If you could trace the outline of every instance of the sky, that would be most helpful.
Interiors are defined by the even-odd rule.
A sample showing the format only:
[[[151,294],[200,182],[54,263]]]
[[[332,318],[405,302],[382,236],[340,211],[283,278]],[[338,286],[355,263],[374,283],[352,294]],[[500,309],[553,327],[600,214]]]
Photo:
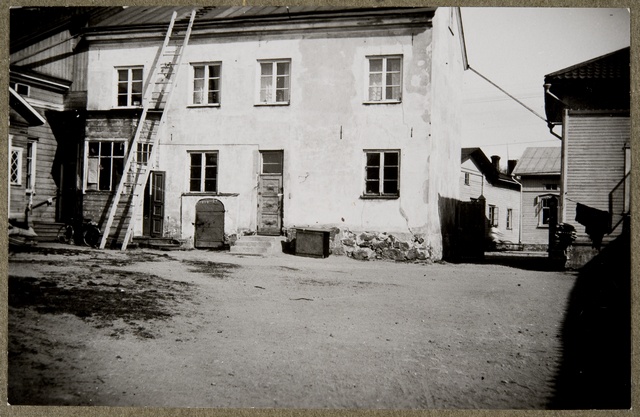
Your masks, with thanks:
[[[541,116],[546,117],[544,111],[544,76],[548,74],[628,46],[630,42],[630,15],[628,9],[580,8],[461,8],[462,18],[469,66],[517,98]],[[462,147],[480,147],[488,157],[498,154],[501,158],[501,166],[506,167],[507,159],[518,159],[526,147],[543,146],[560,146],[560,140],[551,134],[545,122],[472,71],[468,70],[464,73],[462,117]],[[553,131],[560,134],[562,129],[558,126]]]

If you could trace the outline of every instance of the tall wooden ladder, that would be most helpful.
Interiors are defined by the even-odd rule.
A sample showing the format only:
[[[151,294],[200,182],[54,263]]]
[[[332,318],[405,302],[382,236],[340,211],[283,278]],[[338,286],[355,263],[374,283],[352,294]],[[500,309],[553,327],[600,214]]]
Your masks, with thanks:
[[[121,249],[125,250],[132,233],[137,214],[144,201],[144,193],[160,140],[160,130],[164,124],[165,110],[170,100],[181,64],[185,49],[188,43],[196,13],[195,8],[191,13],[186,29],[176,20],[178,12],[174,11],[163,43],[158,53],[145,84],[142,103],[142,110],[133,139],[130,143],[121,179],[112,200],[99,247],[103,250],[110,238],[112,248],[121,240]]]

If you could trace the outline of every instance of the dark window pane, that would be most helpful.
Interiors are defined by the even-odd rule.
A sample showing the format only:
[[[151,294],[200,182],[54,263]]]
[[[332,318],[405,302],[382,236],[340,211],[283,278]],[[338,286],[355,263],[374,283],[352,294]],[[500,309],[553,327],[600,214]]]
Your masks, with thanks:
[[[197,153],[193,153],[189,156],[191,156],[191,166],[200,166],[201,164],[201,154]]]
[[[378,194],[379,192],[379,181],[367,181],[366,184],[366,193],[371,193]]]
[[[124,159],[122,158],[115,158],[112,160],[113,168],[113,177],[112,186],[114,190],[115,190],[119,183],[123,173],[124,163]]]
[[[367,166],[380,166],[380,154],[378,153],[367,153]]]
[[[369,60],[370,66],[370,72],[378,72],[382,71],[382,59],[371,59]]]
[[[277,63],[277,75],[288,75],[289,73],[289,63]]]
[[[102,157],[104,158],[100,158],[99,177],[99,190],[110,190],[111,170],[111,158],[106,158]]]
[[[132,72],[132,81],[142,81],[142,69],[133,69]]]
[[[104,156],[109,156],[111,155],[112,143],[110,142],[101,142],[100,144],[101,150],[101,154],[104,158]]]
[[[385,167],[384,170],[384,176],[385,180],[397,180],[398,178],[398,169],[395,167]]]
[[[398,190],[398,182],[396,181],[386,181],[385,179],[384,184],[384,188],[383,193],[386,194],[397,194]]]
[[[194,78],[198,79],[199,77],[200,79],[204,78],[204,67],[202,66],[195,66],[194,69]]]
[[[261,75],[265,76],[268,75],[272,75],[273,72],[272,63],[262,63],[261,66]]]
[[[190,191],[200,191],[200,180],[198,179],[191,179],[190,182]]]
[[[125,95],[119,95],[118,98],[118,106],[123,107],[123,106],[127,106],[127,96]]]
[[[97,156],[99,155],[100,143],[98,142],[90,142],[89,145],[89,156]]]
[[[206,167],[205,170],[205,179],[208,180],[215,179],[216,177],[216,167]]]
[[[113,143],[113,155],[120,156],[124,156],[125,152],[125,143],[123,142],[117,142]]]
[[[122,82],[123,81],[127,81],[128,79],[128,70],[118,70],[118,80]]]
[[[219,77],[220,75],[220,66],[218,65],[211,65],[213,66],[209,66],[209,77]]]
[[[210,92],[208,95],[208,103],[213,104],[219,104],[219,93],[217,92]]]
[[[398,165],[399,155],[397,152],[385,152],[384,155],[384,165],[387,166],[396,166]]]
[[[206,162],[205,162],[207,166],[216,165],[217,163],[217,154],[215,153],[206,153],[205,156]]]
[[[210,180],[205,180],[205,187],[204,191],[209,192],[215,192],[216,190],[216,180],[212,179]]]
[[[126,83],[118,83],[118,94],[126,94],[128,91],[128,84]]]
[[[400,58],[388,58],[387,61],[387,71],[389,72],[396,71],[394,72],[400,71],[401,64],[400,66],[401,61]]]
[[[201,176],[201,167],[199,166],[192,166],[190,170],[190,178],[200,180]]]
[[[389,100],[400,100],[401,97],[400,92],[400,88],[398,87],[387,87],[386,90],[386,99]]]
[[[218,91],[219,89],[219,79],[210,79],[209,82],[209,91]]]
[[[379,168],[376,167],[372,168],[368,167],[370,168],[367,168],[367,179],[370,180],[378,180],[379,178]]]

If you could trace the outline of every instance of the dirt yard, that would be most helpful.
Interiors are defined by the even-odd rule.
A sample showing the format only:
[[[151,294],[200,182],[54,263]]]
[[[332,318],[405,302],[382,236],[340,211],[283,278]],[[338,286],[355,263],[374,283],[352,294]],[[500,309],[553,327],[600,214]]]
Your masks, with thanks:
[[[313,259],[284,255],[266,258],[233,256],[227,253],[198,251],[168,252],[146,250],[104,251],[53,245],[9,256],[9,348],[8,390],[9,404],[183,407],[428,409],[439,408],[541,409],[548,407],[562,354],[560,333],[565,307],[577,275],[567,272],[543,272],[496,265],[410,264],[387,262],[361,262],[341,257]]]

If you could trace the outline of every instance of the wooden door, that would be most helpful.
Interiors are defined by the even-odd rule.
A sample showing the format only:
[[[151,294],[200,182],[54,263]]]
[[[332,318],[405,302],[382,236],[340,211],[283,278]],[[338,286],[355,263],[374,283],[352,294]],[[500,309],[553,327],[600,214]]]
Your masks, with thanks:
[[[223,203],[215,199],[201,199],[196,205],[195,233],[194,240],[194,246],[197,248],[221,248],[224,244],[224,215],[225,211]]]
[[[457,234],[456,239],[455,256],[465,259],[480,259],[484,257],[486,225],[487,221],[485,215],[485,208],[486,202],[484,198],[480,198],[476,201],[464,202],[458,202],[456,209],[456,216]]]
[[[165,184],[165,172],[161,171],[152,171],[150,175],[145,189],[145,193],[143,205],[143,236],[159,237],[163,236],[164,206]]]
[[[261,173],[259,178],[258,191],[258,206],[257,210],[258,214],[257,231],[259,235],[280,235],[282,227],[282,207],[283,185],[283,151],[263,151],[261,154]]]

